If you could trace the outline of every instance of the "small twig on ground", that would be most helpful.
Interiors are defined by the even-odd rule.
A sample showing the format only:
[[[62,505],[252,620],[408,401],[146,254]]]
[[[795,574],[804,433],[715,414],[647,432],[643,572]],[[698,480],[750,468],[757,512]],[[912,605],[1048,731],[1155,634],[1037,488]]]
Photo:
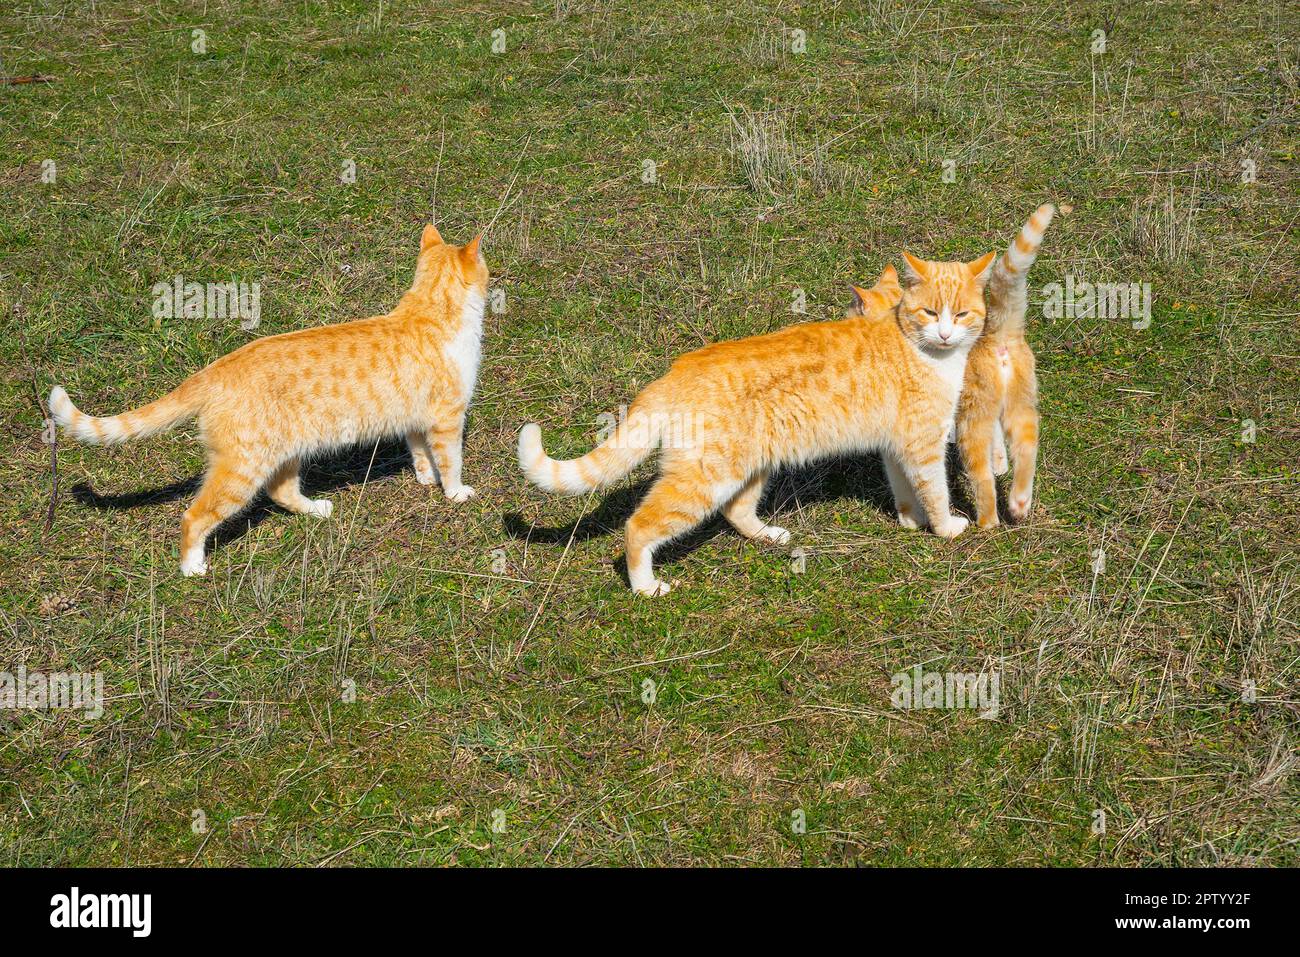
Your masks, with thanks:
[[[57,458],[58,446],[58,432],[54,425],[50,412],[41,396],[34,367],[31,360],[24,332],[16,326],[22,345],[22,351],[29,368],[29,376],[34,398],[41,417],[42,429],[42,437],[50,447],[50,463],[52,484],[50,498],[42,534],[50,532],[53,524],[59,492],[59,478]]]
[[[59,492],[59,477],[57,456],[58,452],[58,432],[54,425],[48,409],[36,388],[36,383],[34,377],[32,383],[37,403],[42,415],[43,437],[47,435],[50,452],[51,492],[43,530],[46,534],[52,529]]]
[[[579,527],[586,516],[586,512],[597,490],[593,488],[588,494],[583,503],[583,512],[574,525],[552,576],[532,618],[527,629],[519,640],[508,660],[518,658],[521,654],[544,609],[551,595],[560,572],[563,568]]]
[[[430,222],[437,226],[437,194],[441,168],[445,146],[445,117],[440,125],[440,146],[433,185],[432,192],[430,214]]]
[[[511,180],[508,184],[495,213],[488,225],[483,230],[483,234],[489,234],[505,207],[518,175],[520,165],[530,144],[533,135],[530,131],[521,149],[516,161]]]

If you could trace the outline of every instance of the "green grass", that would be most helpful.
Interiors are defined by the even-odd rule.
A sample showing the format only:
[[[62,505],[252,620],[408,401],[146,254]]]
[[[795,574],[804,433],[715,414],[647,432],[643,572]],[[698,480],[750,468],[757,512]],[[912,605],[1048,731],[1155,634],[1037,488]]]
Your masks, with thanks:
[[[0,53],[9,74],[53,74],[54,83],[1,87],[0,399],[6,424],[0,479],[0,669],[103,671],[109,702],[99,722],[62,712],[0,713],[0,864],[1297,864],[1297,474],[1296,149],[1299,79],[1295,14],[1272,2],[1117,5],[1008,2],[746,4],[739,11],[669,2],[472,5],[459,12],[356,2],[146,4],[21,2],[0,20]],[[901,250],[966,259],[1000,247],[1044,199],[1075,207],[1052,225],[1030,285],[1078,277],[1152,283],[1152,328],[1096,318],[1030,319],[1044,397],[1040,501],[1029,524],[944,542],[897,528],[874,460],[837,462],[777,479],[768,500],[808,555],[801,575],[786,550],[756,547],[714,522],[664,561],[681,588],[659,602],[634,599],[621,576],[622,525],[650,470],[591,500],[548,498],[525,484],[513,460],[518,426],[538,420],[559,454],[586,450],[598,423],[686,349],[788,325],[796,288],[813,318],[834,315]],[[457,508],[417,482],[398,446],[320,461],[309,478],[337,507],[327,524],[260,505],[221,536],[206,581],[179,577],[176,529],[189,492],[123,499],[195,478],[204,461],[191,429],[116,450],[59,445],[60,498],[48,532],[49,464],[36,397],[61,382],[84,410],[108,414],[148,401],[251,336],[229,320],[153,320],[150,286],[172,278],[261,281],[264,335],[386,311],[408,283],[420,232],[433,211],[445,237],[462,243],[491,222],[484,249],[509,311],[491,316],[465,456],[479,499]],[[921,662],[931,671],[1001,671],[1000,714],[890,708],[890,676]],[[779,132],[755,179],[732,149],[732,119],[753,115]],[[1091,31],[1106,25],[1107,52],[1089,54]],[[207,31],[207,54],[190,52],[194,28]],[[807,32],[806,53],[788,52],[795,28]],[[1241,160],[1257,162],[1258,182],[1241,182]],[[658,163],[658,183],[642,183],[644,159]]]

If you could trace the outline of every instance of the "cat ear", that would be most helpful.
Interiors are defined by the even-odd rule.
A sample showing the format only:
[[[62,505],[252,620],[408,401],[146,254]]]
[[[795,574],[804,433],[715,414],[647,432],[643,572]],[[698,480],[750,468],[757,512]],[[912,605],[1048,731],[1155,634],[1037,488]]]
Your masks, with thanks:
[[[442,244],[443,240],[437,229],[431,224],[424,226],[421,241],[421,252],[435,245]]]
[[[850,315],[866,316],[877,310],[889,310],[898,304],[902,292],[897,272],[892,265],[887,265],[874,286],[870,289],[864,289],[855,285],[851,287],[854,294],[854,301],[850,311]]]
[[[854,285],[850,285],[853,292],[853,302],[849,311],[851,315],[864,315],[867,308],[867,304],[873,297],[873,292]]]
[[[464,263],[468,266],[475,264],[479,256],[482,237],[481,233],[472,240],[467,245],[462,248],[461,253]]]
[[[897,299],[901,293],[901,287],[897,271],[893,265],[889,263],[882,272],[875,285],[875,289]]]
[[[897,271],[891,263],[885,267],[873,288],[874,293],[881,308],[887,311],[895,308],[899,303],[902,297],[902,290]]]
[[[991,274],[993,263],[996,257],[996,252],[990,252],[978,259],[965,263],[976,283],[983,287],[988,280]]]
[[[907,285],[915,285],[927,279],[929,275],[929,267],[927,262],[911,255],[904,250],[902,254],[905,260],[904,275],[904,280]]]

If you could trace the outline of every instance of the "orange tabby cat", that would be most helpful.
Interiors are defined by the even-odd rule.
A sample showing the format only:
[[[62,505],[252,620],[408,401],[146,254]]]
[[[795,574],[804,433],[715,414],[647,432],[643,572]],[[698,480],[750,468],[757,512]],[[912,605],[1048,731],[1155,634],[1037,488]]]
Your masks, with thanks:
[[[53,388],[48,401],[54,419],[77,439],[91,444],[112,444],[157,433],[196,416],[210,462],[203,486],[182,519],[181,570],[186,577],[206,573],[205,540],[218,524],[240,511],[264,485],[273,501],[293,512],[329,517],[333,503],[305,498],[298,485],[302,459],[328,449],[404,434],[412,454],[418,481],[430,485],[439,476],[446,496],[456,503],[468,500],[475,492],[461,481],[462,428],[477,376],[488,270],[480,251],[480,236],[464,247],[447,246],[432,225],[424,228],[413,285],[389,314],[259,339],[220,358],[153,403],[113,417],[97,418],[78,411],[60,385]]]
[[[719,508],[742,535],[777,544],[789,542],[789,531],[765,523],[755,514],[765,482],[775,469],[842,453],[881,449],[900,481],[914,483],[938,534],[952,538],[965,530],[967,519],[950,514],[944,458],[968,351],[982,329],[984,311],[981,290],[995,254],[970,263],[928,263],[906,256],[918,280],[904,295],[890,266],[872,291],[861,293],[855,316],[838,321],[803,324],[758,337],[716,344],[678,358],[667,374],[644,389],[609,438],[586,456],[566,462],[547,457],[536,423],[522,428],[517,449],[522,470],[545,490],[575,495],[621,478],[657,447],[662,447],[661,475],[626,525],[628,577],[635,593],[654,596],[671,590],[653,574],[653,553],[659,546],[691,529]],[[895,307],[902,298],[892,321],[876,321]]]
[[[1038,207],[994,267],[986,290],[987,312],[984,334],[971,350],[956,419],[958,444],[974,491],[978,526],[985,529],[998,525],[995,475],[1005,474],[1008,468],[1006,439],[1009,439],[1014,475],[1007,505],[1012,520],[1024,520],[1031,508],[1039,434],[1038,395],[1034,356],[1024,337],[1027,302],[1027,272],[1034,261],[1046,230],[1056,212],[1051,203]]]

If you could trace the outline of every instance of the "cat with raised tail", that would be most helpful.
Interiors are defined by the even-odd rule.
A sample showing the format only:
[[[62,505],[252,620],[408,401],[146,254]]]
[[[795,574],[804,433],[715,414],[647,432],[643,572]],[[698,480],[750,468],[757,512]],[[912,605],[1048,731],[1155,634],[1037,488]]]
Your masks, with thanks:
[[[530,423],[521,430],[518,446],[519,465],[531,481],[545,490],[572,495],[599,488],[624,476],[656,449],[661,449],[660,476],[626,524],[628,581],[636,594],[665,595],[671,586],[654,576],[654,550],[693,528],[719,509],[742,536],[783,545],[791,534],[758,518],[757,511],[765,482],[776,469],[845,453],[881,451],[894,494],[915,492],[937,534],[951,539],[966,529],[967,519],[951,513],[944,459],[969,351],[982,330],[985,310],[982,292],[995,256],[994,252],[972,262],[928,262],[906,254],[906,290],[890,266],[872,290],[856,290],[856,304],[844,320],[801,324],[771,334],[713,345],[678,358],[665,376],[647,386],[633,402],[626,416],[600,446],[578,459],[557,462],[544,452],[539,426]]]
[[[61,385],[53,387],[48,402],[54,420],[70,435],[85,443],[107,445],[149,436],[196,417],[210,462],[201,489],[181,521],[181,571],[187,576],[207,573],[206,538],[222,522],[242,510],[263,486],[275,503],[292,512],[328,518],[332,502],[304,497],[299,482],[301,463],[309,457],[335,448],[403,435],[412,454],[417,480],[426,485],[440,479],[447,499],[463,503],[475,494],[461,479],[463,426],[476,381],[489,272],[480,249],[481,236],[462,247],[447,245],[432,224],[424,228],[413,284],[389,314],[258,339],[220,358],[157,401],[113,417],[88,416],[76,408]]]
[[[996,475],[1003,475],[1012,465],[1013,477],[1007,500],[1008,513],[1015,522],[1025,520],[1031,510],[1039,439],[1038,387],[1034,355],[1026,340],[1027,276],[1056,210],[1049,202],[1035,211],[994,266],[985,294],[987,305],[985,333],[971,350],[964,385],[956,418],[956,433],[963,463],[972,484],[979,527],[987,529],[998,525]]]

